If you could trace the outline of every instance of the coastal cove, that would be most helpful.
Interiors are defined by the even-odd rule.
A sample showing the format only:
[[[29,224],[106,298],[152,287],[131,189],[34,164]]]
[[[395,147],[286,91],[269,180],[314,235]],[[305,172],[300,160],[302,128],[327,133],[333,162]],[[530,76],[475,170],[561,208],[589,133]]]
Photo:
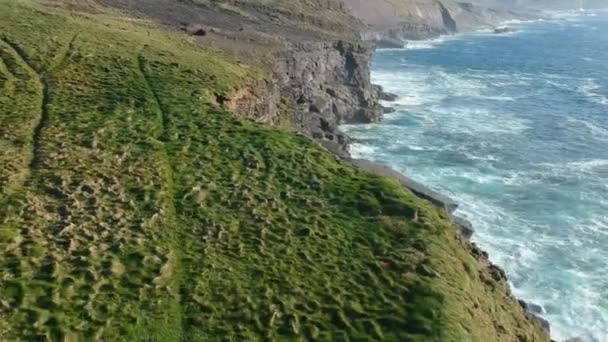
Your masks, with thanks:
[[[396,112],[386,115],[382,123],[344,125],[340,127],[353,139],[351,155],[388,166],[453,199],[460,205],[456,212],[472,222],[475,230],[472,240],[490,253],[490,259],[505,270],[515,296],[539,305],[542,314],[551,324],[552,337],[559,341],[576,337],[586,341],[601,342],[608,339],[608,284],[604,276],[608,270],[605,247],[608,243],[608,203],[606,199],[608,167],[608,118],[608,70],[604,63],[608,56],[608,13],[598,12],[558,12],[553,20],[508,23],[515,31],[496,35],[490,30],[410,42],[404,49],[377,50],[372,67],[372,81],[398,96],[395,102],[383,104],[392,106]]]

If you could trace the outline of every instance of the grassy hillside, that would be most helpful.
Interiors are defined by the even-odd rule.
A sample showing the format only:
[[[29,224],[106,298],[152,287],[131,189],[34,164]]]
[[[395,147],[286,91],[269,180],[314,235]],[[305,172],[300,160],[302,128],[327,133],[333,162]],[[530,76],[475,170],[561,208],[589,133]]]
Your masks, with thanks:
[[[132,19],[89,2],[0,0],[0,340],[208,341],[217,340],[357,340],[442,341],[546,341],[538,326],[529,322],[516,302],[507,296],[506,288],[478,263],[443,214],[401,189],[395,181],[357,172],[300,135],[270,129],[213,107],[215,95],[230,93],[242,82],[263,76],[256,69],[238,65],[225,56],[193,44],[187,37],[161,30],[153,23]]]

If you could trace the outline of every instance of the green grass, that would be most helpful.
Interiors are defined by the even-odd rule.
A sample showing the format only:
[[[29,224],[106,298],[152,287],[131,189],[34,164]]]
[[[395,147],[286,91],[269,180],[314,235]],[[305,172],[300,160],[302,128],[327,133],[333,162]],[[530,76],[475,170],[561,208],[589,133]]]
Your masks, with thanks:
[[[208,341],[213,340],[338,340],[439,341],[546,340],[538,327],[525,319],[522,309],[507,294],[505,285],[484,279],[488,276],[442,213],[404,190],[394,181],[355,171],[301,135],[271,129],[212,106],[215,94],[227,94],[249,80],[263,76],[253,68],[242,68],[228,57],[193,44],[188,38],[93,5],[88,13],[69,12],[62,6],[47,6],[24,0],[0,0],[0,280],[0,340]]]

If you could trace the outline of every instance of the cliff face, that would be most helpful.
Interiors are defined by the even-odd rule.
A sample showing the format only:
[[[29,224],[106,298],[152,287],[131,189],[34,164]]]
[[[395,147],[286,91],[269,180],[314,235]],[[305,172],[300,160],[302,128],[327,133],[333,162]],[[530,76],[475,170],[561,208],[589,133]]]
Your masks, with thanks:
[[[431,38],[443,34],[448,34],[470,30],[474,28],[494,25],[502,21],[521,16],[519,14],[505,10],[497,10],[475,6],[469,3],[459,3],[449,0],[379,0],[372,2],[361,0],[343,0],[354,16],[360,19],[364,26],[362,35],[363,39],[375,41],[381,47],[401,47],[405,40],[411,40]]]
[[[347,122],[374,122],[382,119],[382,109],[378,102],[378,92],[371,84],[369,67],[373,49],[370,44],[340,40],[332,42],[313,41],[303,42],[285,42],[285,49],[274,57],[270,76],[252,85],[236,90],[226,98],[218,101],[228,109],[263,122],[290,126],[316,140],[339,155],[346,155],[350,139],[338,130],[338,125]]]
[[[345,122],[372,122],[381,120],[382,113],[369,77],[370,73],[369,67],[373,48],[367,44],[342,41],[336,42],[321,42],[293,43],[289,44],[288,57],[284,61],[288,82],[285,91],[286,95],[295,101],[295,123],[298,129],[329,146],[336,145],[333,147],[346,151],[349,139],[338,131],[337,126]]]

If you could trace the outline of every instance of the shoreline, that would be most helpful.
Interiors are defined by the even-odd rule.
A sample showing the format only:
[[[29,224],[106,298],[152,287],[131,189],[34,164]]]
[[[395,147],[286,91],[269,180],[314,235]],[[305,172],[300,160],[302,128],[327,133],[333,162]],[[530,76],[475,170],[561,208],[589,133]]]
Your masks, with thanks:
[[[392,178],[396,180],[406,189],[413,193],[416,197],[428,201],[437,208],[446,212],[454,227],[465,241],[473,246],[492,268],[496,268],[508,283],[508,277],[503,269],[493,264],[488,253],[476,245],[472,238],[475,232],[473,224],[467,219],[456,214],[459,204],[448,196],[434,190],[429,187],[386,165],[366,159],[354,158],[351,153],[351,142],[352,137],[340,130],[348,139],[347,152],[343,147],[333,144],[328,144],[323,141],[318,141],[338,158],[350,164],[355,168],[378,176]],[[495,24],[490,27],[482,27],[462,32],[458,32],[451,34],[443,34],[425,39],[405,41],[403,48],[375,48],[373,54],[378,51],[403,50],[408,50],[407,43],[412,42],[418,42],[441,43],[448,39],[498,27],[505,25],[539,22],[550,20],[561,20],[557,18],[549,18],[545,16],[534,19],[526,20],[509,20]],[[542,316],[545,311],[542,306],[511,295],[515,298],[531,319],[537,321],[549,336],[551,336],[551,324]],[[382,85],[374,84],[378,93],[378,97],[382,100],[381,106],[384,110],[383,116],[396,111],[391,104],[397,100],[397,95],[385,91]],[[505,35],[501,32],[495,32],[496,35]],[[352,124],[359,125],[363,123],[354,122]],[[518,31],[509,31],[508,34]],[[512,286],[509,284],[509,292]]]

